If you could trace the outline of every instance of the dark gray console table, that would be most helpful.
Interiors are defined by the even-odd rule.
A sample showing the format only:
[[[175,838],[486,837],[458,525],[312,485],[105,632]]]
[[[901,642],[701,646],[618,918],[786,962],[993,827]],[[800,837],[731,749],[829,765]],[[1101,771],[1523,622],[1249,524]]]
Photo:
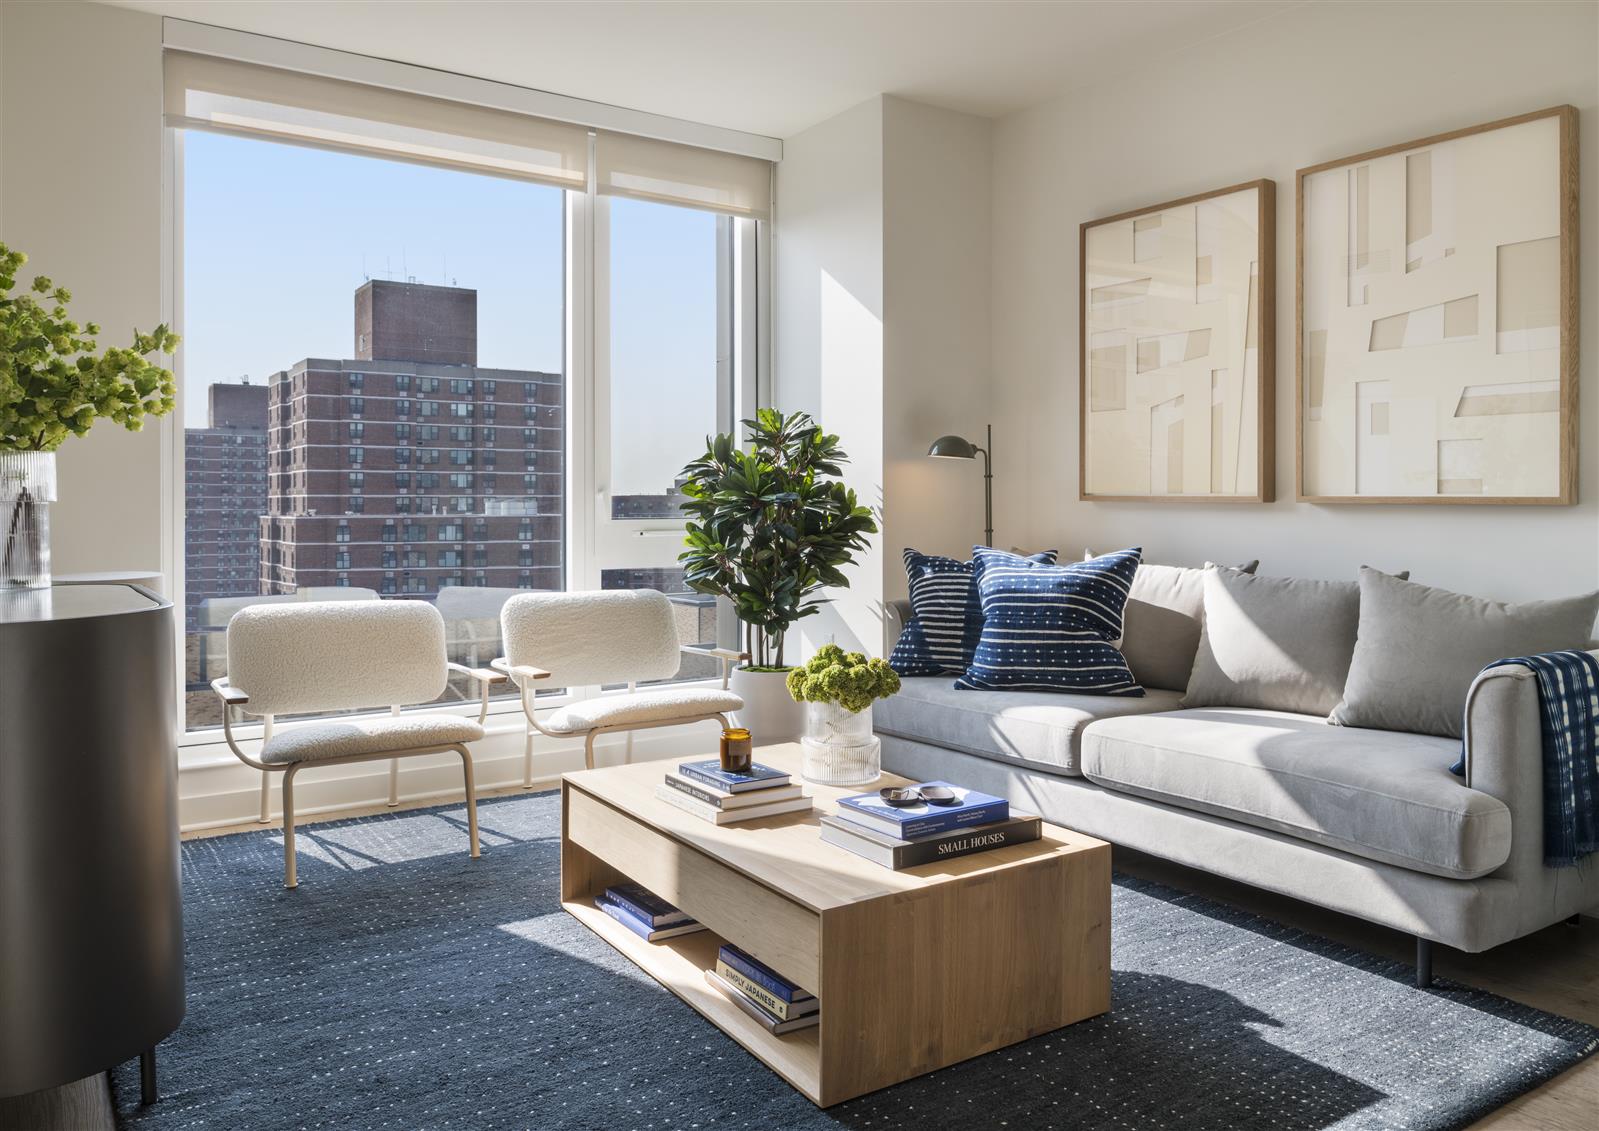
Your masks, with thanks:
[[[59,584],[48,590],[0,591],[0,1098],[79,1080],[139,1056],[145,1103],[155,1100],[155,1045],[177,1027],[185,1014],[176,789],[174,622],[172,604],[136,584]]]

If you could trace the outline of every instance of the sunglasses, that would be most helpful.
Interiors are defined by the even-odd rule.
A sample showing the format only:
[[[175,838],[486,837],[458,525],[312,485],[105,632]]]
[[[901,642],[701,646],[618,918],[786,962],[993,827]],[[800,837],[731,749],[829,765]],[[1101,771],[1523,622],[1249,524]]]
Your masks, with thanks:
[[[952,789],[942,786],[885,787],[879,791],[881,799],[887,804],[893,807],[908,807],[923,803],[936,806],[945,806],[957,804],[959,799]]]

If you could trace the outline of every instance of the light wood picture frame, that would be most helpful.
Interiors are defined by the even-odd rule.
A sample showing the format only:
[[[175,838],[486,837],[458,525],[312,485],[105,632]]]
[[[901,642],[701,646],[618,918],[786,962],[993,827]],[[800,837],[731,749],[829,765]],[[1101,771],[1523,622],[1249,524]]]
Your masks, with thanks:
[[[1275,337],[1275,182],[1259,179],[1085,222],[1080,226],[1079,417],[1079,499],[1098,502],[1270,502],[1274,499]]]
[[[1312,165],[1296,173],[1295,358],[1296,498],[1320,504],[1571,504],[1577,498],[1578,290],[1578,181],[1576,109],[1559,106]]]

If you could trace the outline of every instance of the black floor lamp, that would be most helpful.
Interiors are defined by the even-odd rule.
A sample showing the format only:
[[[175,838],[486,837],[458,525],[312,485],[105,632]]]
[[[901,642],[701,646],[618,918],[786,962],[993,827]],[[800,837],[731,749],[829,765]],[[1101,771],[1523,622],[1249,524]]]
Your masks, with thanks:
[[[983,458],[985,497],[985,545],[993,546],[992,509],[992,471],[991,467],[992,425],[987,425],[987,447],[979,446],[960,436],[950,435],[941,436],[933,442],[928,451],[930,457],[958,459],[973,459],[980,453]]]

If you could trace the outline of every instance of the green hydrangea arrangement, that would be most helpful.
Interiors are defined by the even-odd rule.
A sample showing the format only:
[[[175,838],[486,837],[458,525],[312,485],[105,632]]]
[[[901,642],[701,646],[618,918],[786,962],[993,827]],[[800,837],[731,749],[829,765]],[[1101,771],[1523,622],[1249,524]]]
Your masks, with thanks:
[[[145,417],[169,413],[176,403],[173,373],[149,360],[147,355],[172,352],[180,339],[162,324],[149,333],[134,332],[132,347],[114,347],[98,354],[96,323],[79,324],[66,315],[71,293],[45,276],[36,276],[27,291],[13,295],[17,273],[28,257],[0,242],[0,451],[53,451],[70,436],[85,434],[97,418],[107,418],[134,432],[141,428]]]
[[[889,697],[900,690],[900,678],[883,659],[869,659],[861,652],[846,652],[836,644],[828,644],[821,647],[808,663],[794,669],[787,675],[787,687],[795,702],[833,702],[857,714],[877,699]]]

